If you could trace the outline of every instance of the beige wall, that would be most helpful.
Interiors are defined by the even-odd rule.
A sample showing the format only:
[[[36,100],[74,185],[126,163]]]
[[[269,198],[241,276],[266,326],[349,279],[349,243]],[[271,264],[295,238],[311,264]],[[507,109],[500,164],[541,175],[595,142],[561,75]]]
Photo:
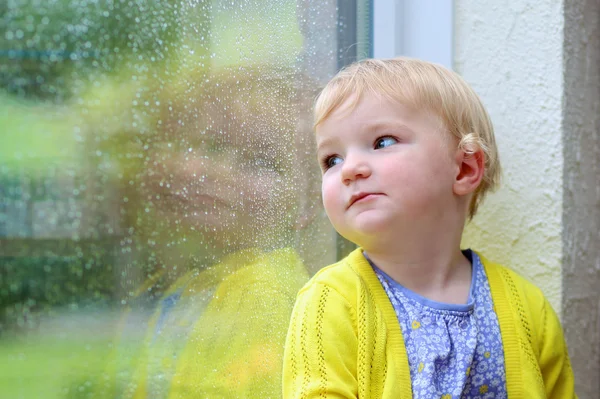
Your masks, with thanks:
[[[503,187],[488,199],[474,221],[468,226],[464,244],[483,251],[486,255],[517,270],[541,287],[561,317],[564,326],[576,376],[578,394],[583,398],[597,398],[600,387],[600,159],[600,4],[596,1],[514,0],[510,2],[481,2],[474,0],[455,0],[455,67],[481,96],[490,113],[495,126],[504,174]]]
[[[563,85],[562,55],[563,17],[554,0],[516,0],[493,7],[490,3],[473,0],[457,0],[455,12],[455,70],[469,82],[480,95],[490,114],[495,127],[504,175],[502,189],[488,198],[480,212],[468,228],[465,242],[471,246],[484,251],[487,256],[517,270],[540,286],[560,314],[562,295],[561,269],[562,255],[561,224],[563,169],[561,117]]]

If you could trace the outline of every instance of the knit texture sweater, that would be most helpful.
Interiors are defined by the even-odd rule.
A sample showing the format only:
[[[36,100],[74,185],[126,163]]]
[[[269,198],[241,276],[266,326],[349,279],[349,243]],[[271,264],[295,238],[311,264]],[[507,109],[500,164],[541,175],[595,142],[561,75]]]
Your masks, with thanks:
[[[394,309],[372,268],[362,254],[362,249],[358,248],[342,261],[321,270],[299,292],[292,316],[286,341],[283,375],[283,398],[412,398],[409,364],[402,334]],[[560,322],[541,290],[511,270],[491,262],[480,255],[489,281],[494,307],[498,317],[504,350],[507,391],[509,398],[575,398],[573,375]]]

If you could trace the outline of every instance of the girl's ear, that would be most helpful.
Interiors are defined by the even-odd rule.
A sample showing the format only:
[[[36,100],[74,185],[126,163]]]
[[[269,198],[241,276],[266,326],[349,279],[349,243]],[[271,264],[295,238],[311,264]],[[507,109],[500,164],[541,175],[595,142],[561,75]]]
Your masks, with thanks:
[[[482,181],[485,169],[485,156],[483,150],[479,149],[474,152],[468,152],[463,149],[457,150],[455,159],[458,170],[453,187],[454,193],[461,196],[468,195],[474,192]]]

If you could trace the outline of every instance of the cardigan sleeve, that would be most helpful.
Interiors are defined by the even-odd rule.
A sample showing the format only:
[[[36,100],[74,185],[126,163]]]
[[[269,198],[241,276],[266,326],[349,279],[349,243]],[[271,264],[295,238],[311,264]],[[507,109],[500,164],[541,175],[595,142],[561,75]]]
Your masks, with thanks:
[[[357,333],[355,311],[341,294],[332,287],[322,282],[312,282],[300,291],[294,308],[286,341],[283,366],[283,399],[296,398],[357,398]]]
[[[576,398],[574,387],[574,378],[561,325],[559,319],[549,303],[545,300],[541,315],[543,324],[539,358],[540,367],[546,390],[546,394],[549,399],[555,399]]]

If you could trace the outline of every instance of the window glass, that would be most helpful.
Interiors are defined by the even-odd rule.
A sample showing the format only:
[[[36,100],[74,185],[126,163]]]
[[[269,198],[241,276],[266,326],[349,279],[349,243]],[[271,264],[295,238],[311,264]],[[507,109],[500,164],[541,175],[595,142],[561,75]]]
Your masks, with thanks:
[[[277,0],[9,0],[0,3],[0,384],[3,398],[279,397],[283,343],[296,292],[318,268],[336,260],[338,244],[321,207],[319,168],[314,155],[310,108],[319,88],[333,75],[352,44],[339,39],[356,31],[356,17],[339,1]]]

